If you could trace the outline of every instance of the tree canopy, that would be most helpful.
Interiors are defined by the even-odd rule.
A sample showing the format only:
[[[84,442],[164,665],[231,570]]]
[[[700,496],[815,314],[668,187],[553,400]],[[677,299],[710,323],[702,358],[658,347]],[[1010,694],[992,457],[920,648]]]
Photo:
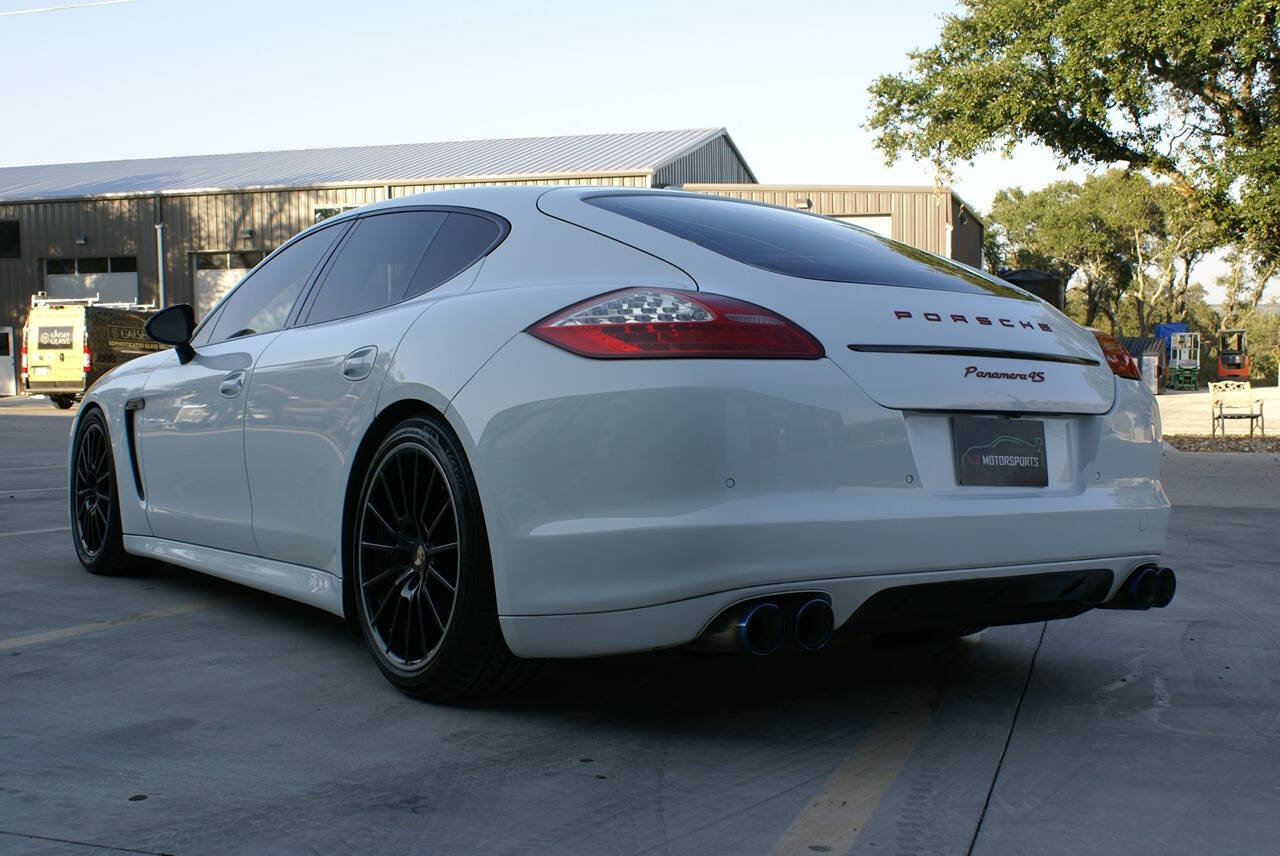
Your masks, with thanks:
[[[1079,183],[1063,180],[1031,193],[1018,188],[1004,189],[996,195],[991,212],[992,260],[1012,267],[1035,267],[1055,272],[1078,285],[1084,299],[1081,321],[1093,327],[1099,314],[1107,318],[1113,331],[1125,328],[1124,319],[1131,313],[1139,331],[1145,335],[1157,320],[1186,320],[1188,291],[1194,266],[1220,241],[1215,227],[1197,214],[1169,183],[1152,183],[1139,174],[1113,169]]]
[[[878,78],[870,88],[874,108],[869,123],[889,160],[905,155],[933,161],[944,174],[957,163],[991,151],[1009,152],[1020,142],[1042,143],[1068,162],[1091,165],[1121,164],[1165,178],[1192,207],[1212,218],[1231,239],[1265,264],[1280,258],[1280,48],[1276,3],[1263,0],[961,0],[961,12],[945,17],[937,46],[909,53],[909,71]]]

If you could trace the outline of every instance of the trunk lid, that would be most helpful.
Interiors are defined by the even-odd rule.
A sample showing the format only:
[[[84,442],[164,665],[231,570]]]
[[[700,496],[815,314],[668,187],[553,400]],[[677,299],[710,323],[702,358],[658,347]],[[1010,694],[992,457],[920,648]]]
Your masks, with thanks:
[[[749,284],[740,295],[782,313],[806,328],[822,342],[828,354],[875,402],[894,409],[1101,414],[1113,407],[1115,380],[1093,336],[1041,301],[910,288],[792,280],[785,284]]]
[[[559,188],[541,195],[537,206],[548,215],[596,231],[675,264],[691,276],[700,290],[751,301],[791,319],[819,339],[831,359],[878,404],[894,409],[1079,414],[1101,414],[1112,408],[1116,382],[1093,335],[1046,303],[1002,281],[962,265],[831,219],[770,206],[687,193]]]

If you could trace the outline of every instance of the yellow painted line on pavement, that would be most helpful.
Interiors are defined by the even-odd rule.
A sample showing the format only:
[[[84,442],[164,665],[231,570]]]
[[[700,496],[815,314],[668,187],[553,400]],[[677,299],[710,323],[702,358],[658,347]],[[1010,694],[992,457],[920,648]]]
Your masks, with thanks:
[[[11,532],[6,532],[0,533],[0,538],[52,533],[69,531],[69,526],[36,529]]]
[[[820,791],[780,838],[771,851],[771,856],[811,856],[815,852],[846,853],[851,849],[885,793],[898,775],[914,749],[931,716],[930,700],[925,692],[916,692],[891,705],[862,738],[853,752],[829,778]]]
[[[11,650],[87,634],[114,627],[128,625],[190,613],[211,608],[233,602],[237,598],[218,598],[177,605],[147,612],[135,613],[104,620],[61,628],[33,634],[0,640],[0,651]]]

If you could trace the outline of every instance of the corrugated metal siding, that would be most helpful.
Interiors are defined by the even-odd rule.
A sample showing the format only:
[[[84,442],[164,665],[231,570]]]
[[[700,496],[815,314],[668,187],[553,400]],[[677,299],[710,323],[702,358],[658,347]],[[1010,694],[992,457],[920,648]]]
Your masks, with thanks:
[[[654,186],[682,185],[687,182],[702,181],[733,183],[754,183],[754,177],[750,170],[729,141],[726,135],[719,135],[696,149],[657,169],[653,175],[652,182]]]
[[[0,204],[0,219],[19,221],[22,258],[0,260],[0,326],[14,326],[16,342],[29,309],[31,296],[43,288],[43,260],[50,257],[61,258],[127,256],[137,256],[140,297],[147,300],[145,283],[156,278],[153,220],[154,200],[146,198],[11,205]],[[80,236],[88,239],[83,246],[75,244]]]
[[[314,207],[364,205],[386,199],[384,187],[353,187],[348,188],[296,191],[208,194],[162,198],[165,232],[166,303],[193,302],[194,282],[191,254],[200,251],[271,251],[314,222]],[[252,230],[252,237],[240,237],[247,230]]]
[[[972,266],[982,268],[984,227],[980,220],[953,196],[952,201],[952,221],[953,226],[951,258]]]
[[[0,260],[0,326],[13,325],[16,336],[28,312],[31,295],[40,290],[44,257],[136,255],[138,262],[139,299],[144,302],[158,300],[154,225],[158,206],[164,225],[165,284],[166,304],[194,301],[193,253],[203,251],[271,251],[314,222],[314,208],[328,206],[359,206],[387,199],[386,185],[366,186],[304,190],[216,193],[103,200],[46,201],[0,205],[0,219],[17,219],[20,225],[22,259]],[[649,187],[648,174],[625,176],[588,176],[560,179],[442,183],[391,186],[392,198],[449,188],[500,185],[575,185]],[[77,236],[89,237],[84,248],[74,245]],[[253,230],[250,238],[240,237],[245,230]]]
[[[951,194],[946,189],[894,187],[865,187],[738,185],[685,183],[684,190],[745,199],[794,208],[831,216],[888,215],[892,216],[892,237],[896,240],[941,255],[947,255],[947,226],[950,221]]]
[[[165,303],[194,302],[194,280],[191,254],[200,251],[270,251],[314,222],[314,207],[362,205],[394,197],[445,189],[499,185],[549,186],[571,184],[623,187],[650,187],[651,172],[639,169],[632,173],[593,173],[506,179],[448,179],[412,183],[379,181],[363,185],[328,188],[216,192],[104,199],[67,199],[0,204],[0,219],[20,220],[22,259],[0,260],[0,325],[13,325],[17,331],[25,319],[31,295],[41,289],[43,257],[135,255],[138,259],[139,300],[157,300],[156,231],[157,214],[164,225]],[[676,141],[694,146],[664,150],[669,159],[660,165],[666,182],[752,180],[750,171],[721,131],[697,131]],[[609,156],[613,164],[652,154],[652,139],[624,140],[624,150]],[[74,245],[77,236],[89,237],[84,248]],[[707,133],[719,135],[712,141],[698,146]],[[653,135],[604,135],[610,137],[645,138]],[[240,237],[247,230],[253,230],[249,238]]]

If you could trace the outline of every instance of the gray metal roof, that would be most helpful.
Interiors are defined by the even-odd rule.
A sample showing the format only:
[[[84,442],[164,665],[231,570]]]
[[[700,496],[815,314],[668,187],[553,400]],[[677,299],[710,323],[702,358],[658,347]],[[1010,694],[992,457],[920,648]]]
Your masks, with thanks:
[[[722,127],[648,132],[481,140],[159,158],[0,168],[0,201],[7,201],[208,191],[362,184],[484,180],[501,178],[650,173],[725,132]]]

